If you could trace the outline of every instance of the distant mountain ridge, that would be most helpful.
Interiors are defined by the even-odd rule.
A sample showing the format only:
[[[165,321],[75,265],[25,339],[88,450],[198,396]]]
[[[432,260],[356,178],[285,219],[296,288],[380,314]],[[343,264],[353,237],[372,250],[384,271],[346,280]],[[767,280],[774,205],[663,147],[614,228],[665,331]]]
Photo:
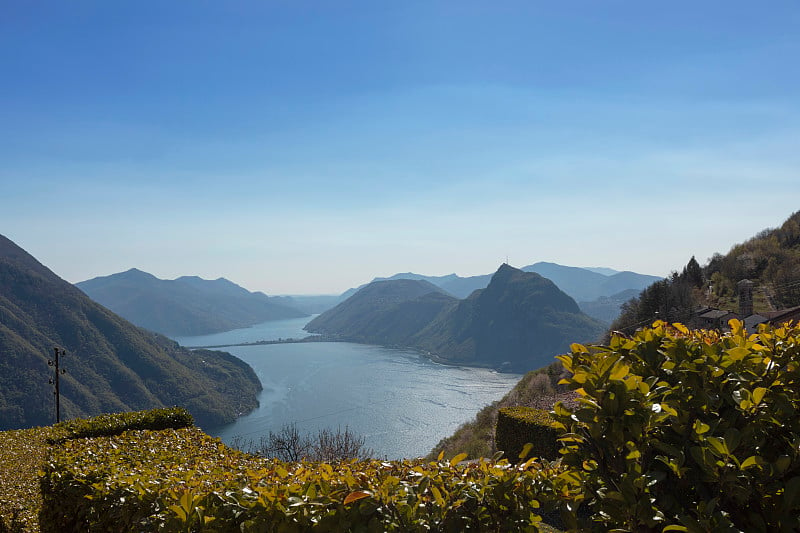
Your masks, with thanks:
[[[53,420],[53,393],[47,380],[53,373],[47,362],[55,346],[67,350],[61,366],[67,371],[61,378],[61,407],[64,418],[175,405],[187,407],[200,425],[212,426],[229,422],[256,407],[261,384],[252,369],[242,361],[225,352],[189,351],[168,338],[138,328],[94,301],[74,286],[63,280],[7,238],[0,236],[0,430],[50,424]]]
[[[595,300],[601,297],[607,297],[628,289],[642,290],[653,282],[663,279],[662,277],[640,274],[628,270],[607,275],[583,268],[566,266],[548,262],[539,262],[523,267],[522,270],[528,272],[535,272],[551,280],[562,290],[579,302],[586,302]]]
[[[124,272],[96,278],[75,284],[92,299],[137,325],[156,332],[172,336],[188,336],[220,332],[249,326],[270,320],[303,317],[309,314],[292,307],[284,298],[271,298],[260,292],[252,292],[224,278],[206,280],[196,276],[185,276],[172,280],[163,280],[143,271],[134,268]]]
[[[429,352],[439,360],[450,363],[499,368],[504,370],[525,371],[548,364],[554,356],[566,350],[571,342],[596,340],[604,331],[604,325],[582,313],[575,302],[548,279],[503,264],[492,277],[486,288],[473,291],[468,298],[460,300],[448,294],[425,279],[399,279],[375,281],[362,288],[338,306],[320,315],[305,327],[309,332],[326,334],[357,342],[410,347]]]
[[[440,288],[425,280],[417,279],[394,279],[375,281],[363,287],[352,296],[332,309],[321,314],[306,325],[306,330],[313,333],[323,333],[345,338],[349,341],[385,345],[406,345],[412,337],[424,328],[445,308],[454,306],[458,300],[452,296],[446,294]]]
[[[610,323],[619,313],[621,304],[629,298],[621,299],[616,296],[625,291],[633,290],[637,293],[651,284],[664,278],[627,271],[619,271],[605,267],[596,267],[586,268],[566,266],[548,262],[538,262],[519,269],[526,272],[535,272],[555,283],[558,288],[577,301],[582,311],[597,319]],[[463,277],[453,274],[441,276],[429,276],[408,272],[384,278],[378,277],[372,281],[404,279],[424,280],[433,284],[457,298],[467,298],[476,290],[486,288],[492,278],[492,274]],[[351,296],[365,285],[351,289],[341,295],[342,301]]]

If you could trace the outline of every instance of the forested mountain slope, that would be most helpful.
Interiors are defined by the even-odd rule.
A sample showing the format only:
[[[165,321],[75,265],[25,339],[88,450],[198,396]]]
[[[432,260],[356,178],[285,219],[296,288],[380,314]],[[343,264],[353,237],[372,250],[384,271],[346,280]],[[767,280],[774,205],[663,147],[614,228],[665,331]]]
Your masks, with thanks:
[[[53,423],[54,414],[52,386],[47,383],[53,372],[47,364],[55,346],[67,350],[61,365],[67,371],[61,378],[61,406],[63,418],[174,405],[184,406],[195,416],[199,424],[209,426],[228,422],[257,406],[256,396],[261,386],[251,367],[225,352],[189,351],[163,336],[140,329],[92,300],[77,288],[60,278],[7,238],[0,236],[0,430]]]

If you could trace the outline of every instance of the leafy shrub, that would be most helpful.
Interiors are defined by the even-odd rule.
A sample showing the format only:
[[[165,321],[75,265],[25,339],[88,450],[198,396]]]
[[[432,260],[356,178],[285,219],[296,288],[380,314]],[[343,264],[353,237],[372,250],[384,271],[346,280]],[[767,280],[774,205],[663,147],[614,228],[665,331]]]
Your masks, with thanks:
[[[193,426],[193,419],[191,415],[186,409],[178,407],[172,407],[132,412],[105,414],[86,419],[76,419],[56,424],[53,428],[64,434],[59,440],[118,435],[128,430],[141,429],[159,430],[164,429],[176,429]]]
[[[605,531],[616,528],[631,531],[800,531],[800,327],[788,325],[776,328],[761,326],[756,334],[748,335],[739,321],[732,320],[729,333],[689,330],[678,323],[670,326],[660,321],[629,338],[614,334],[608,346],[589,347],[573,344],[571,353],[558,357],[572,375],[563,381],[581,395],[580,406],[572,410],[557,404],[554,415],[564,433],[561,439],[566,446],[564,462],[580,475],[592,519],[583,520],[582,528]]]
[[[500,409],[498,414],[495,439],[497,448],[505,453],[505,457],[512,463],[530,457],[539,457],[555,461],[559,456],[559,435],[553,420],[547,411],[526,407],[506,407]],[[526,443],[531,445],[526,447]],[[525,450],[525,454],[521,453]]]
[[[463,454],[446,461],[347,461],[333,463],[283,462],[254,457],[232,449],[194,428],[160,431],[130,431],[117,436],[78,441],[65,441],[45,465],[41,485],[44,502],[40,520],[42,531],[300,531],[312,529],[323,531],[499,531],[520,530],[537,531],[541,513],[555,508],[559,500],[577,493],[576,478],[559,466],[530,461],[515,467],[505,461],[462,464]]]

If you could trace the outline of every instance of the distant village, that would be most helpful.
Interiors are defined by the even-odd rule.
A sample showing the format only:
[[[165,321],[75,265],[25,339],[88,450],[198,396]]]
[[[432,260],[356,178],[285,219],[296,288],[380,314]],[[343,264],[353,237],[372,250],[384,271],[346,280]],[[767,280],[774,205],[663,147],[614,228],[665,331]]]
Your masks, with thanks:
[[[753,312],[753,292],[754,282],[744,279],[737,284],[739,295],[739,311],[724,310],[711,307],[702,307],[697,309],[688,325],[695,328],[714,329],[727,329],[728,320],[738,319],[743,321],[748,331],[754,332],[759,324],[779,325],[789,321],[800,321],[800,306],[771,311]]]

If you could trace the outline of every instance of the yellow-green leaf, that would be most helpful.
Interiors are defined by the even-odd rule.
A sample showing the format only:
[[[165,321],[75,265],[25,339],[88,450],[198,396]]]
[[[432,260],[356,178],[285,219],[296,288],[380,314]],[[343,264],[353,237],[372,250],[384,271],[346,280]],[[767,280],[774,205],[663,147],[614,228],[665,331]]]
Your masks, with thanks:
[[[761,401],[767,391],[767,389],[763,387],[758,387],[753,390],[752,396],[752,400],[754,405],[758,405]]]
[[[741,463],[740,468],[743,470],[758,465],[757,458],[757,456],[751,456],[746,459]]]
[[[435,486],[431,486],[430,488],[431,492],[432,493],[437,504],[441,506],[445,503],[441,493],[439,489]]]
[[[726,351],[727,354],[732,361],[739,361],[743,360],[746,356],[750,354],[750,352],[747,348],[741,347],[735,347],[737,348],[732,348]]]
[[[628,366],[623,364],[618,364],[612,371],[608,377],[612,380],[620,380],[629,374],[630,370]]]
[[[585,346],[581,344],[577,343],[572,343],[570,346],[571,351],[574,353],[583,353],[587,352],[587,350]]]
[[[460,453],[452,458],[450,461],[450,465],[453,466],[457,465],[459,463],[464,460],[468,457],[468,453]]]

